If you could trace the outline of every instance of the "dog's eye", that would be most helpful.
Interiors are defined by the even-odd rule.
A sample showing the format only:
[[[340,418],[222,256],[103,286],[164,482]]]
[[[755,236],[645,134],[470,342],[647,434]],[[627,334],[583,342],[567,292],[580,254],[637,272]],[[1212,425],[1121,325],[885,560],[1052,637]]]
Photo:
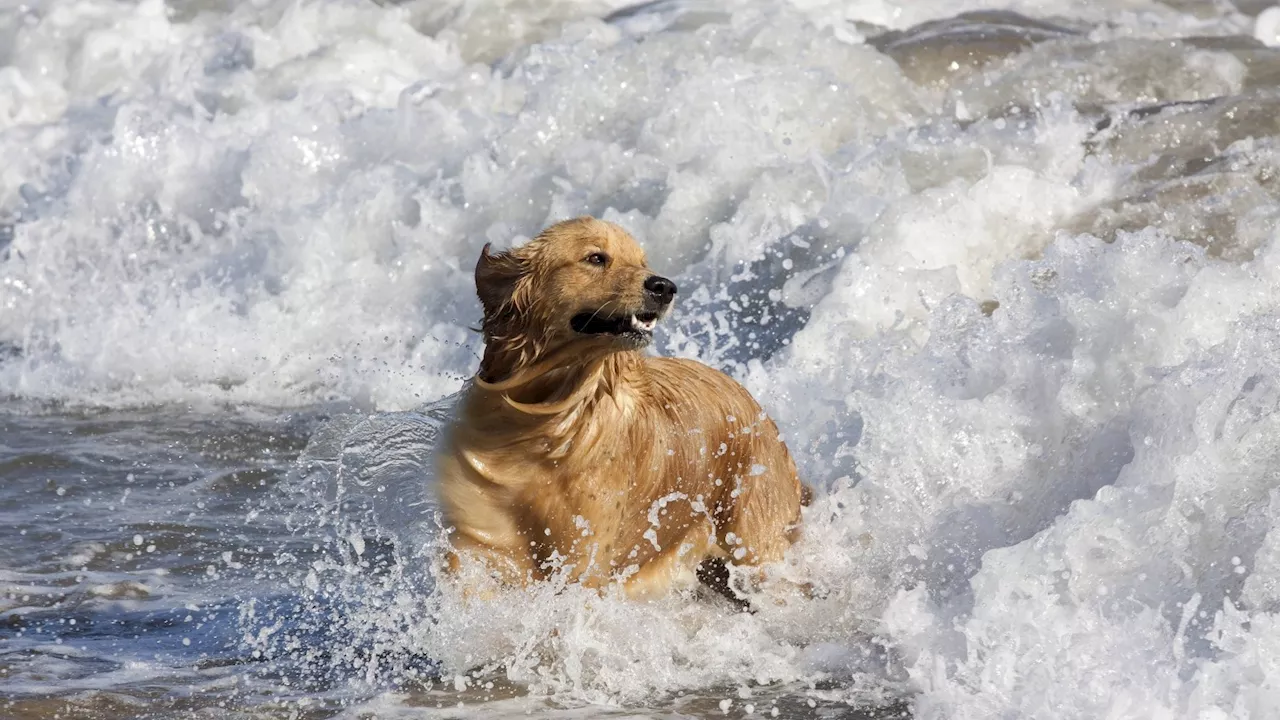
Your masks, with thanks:
[[[592,265],[603,266],[607,264],[608,258],[605,254],[597,252],[589,255],[585,258],[585,262]]]

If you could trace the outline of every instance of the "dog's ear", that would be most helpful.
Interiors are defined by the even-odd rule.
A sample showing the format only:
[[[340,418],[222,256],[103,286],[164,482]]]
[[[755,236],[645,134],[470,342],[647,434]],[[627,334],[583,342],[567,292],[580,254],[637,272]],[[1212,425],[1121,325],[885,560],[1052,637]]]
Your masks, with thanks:
[[[494,254],[490,253],[491,243],[486,243],[482,250],[475,269],[475,279],[477,294],[483,306],[486,324],[505,310],[521,310],[521,297],[523,293],[519,292],[527,272],[527,263],[511,251],[505,251]]]

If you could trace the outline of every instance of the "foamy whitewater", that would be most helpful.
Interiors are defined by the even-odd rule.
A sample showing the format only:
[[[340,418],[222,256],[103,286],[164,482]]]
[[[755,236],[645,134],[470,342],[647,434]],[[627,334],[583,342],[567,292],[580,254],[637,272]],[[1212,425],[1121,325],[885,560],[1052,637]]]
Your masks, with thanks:
[[[1280,718],[1280,47],[1280,11],[1249,0],[1129,0],[583,1],[141,0],[0,1],[0,390],[4,547],[0,555],[0,714],[37,718],[67,707],[92,717],[284,714],[357,717],[615,717],[1216,718]],[[439,537],[428,453],[480,349],[472,269],[482,244],[516,245],[552,221],[590,213],[627,226],[682,289],[675,316],[660,328],[656,352],[696,358],[738,377],[773,414],[817,496],[783,574],[815,585],[818,597],[739,614],[718,602],[678,598],[638,605],[553,584],[470,605],[433,583]]]

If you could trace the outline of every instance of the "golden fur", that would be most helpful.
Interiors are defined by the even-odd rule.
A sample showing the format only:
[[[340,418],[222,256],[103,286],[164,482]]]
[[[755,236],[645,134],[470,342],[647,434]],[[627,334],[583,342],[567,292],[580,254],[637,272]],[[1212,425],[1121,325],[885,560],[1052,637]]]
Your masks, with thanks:
[[[645,289],[656,281],[640,246],[621,227],[589,217],[556,224],[522,247],[493,255],[484,248],[474,274],[484,313],[485,353],[475,380],[465,392],[437,462],[445,522],[454,528],[447,565],[453,572],[472,564],[511,584],[547,578],[558,567],[572,579],[597,588],[620,581],[629,597],[652,597],[689,583],[708,561],[757,567],[780,559],[796,536],[805,489],[776,427],[746,390],[727,376],[695,361],[644,356],[652,323],[666,314],[676,287],[664,296]]]

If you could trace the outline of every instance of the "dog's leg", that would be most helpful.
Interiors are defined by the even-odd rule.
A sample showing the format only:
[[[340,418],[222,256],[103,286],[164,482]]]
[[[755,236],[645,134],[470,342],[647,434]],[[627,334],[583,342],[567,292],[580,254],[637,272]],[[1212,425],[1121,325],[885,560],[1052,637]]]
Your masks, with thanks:
[[[756,566],[781,560],[797,534],[800,487],[780,489],[767,482],[752,483],[755,487],[748,486],[741,492],[736,505],[731,508],[717,538],[719,548],[733,564]]]
[[[481,572],[492,582],[499,585],[522,586],[529,580],[533,567],[531,559],[525,554],[491,546],[465,536],[456,536],[451,539],[452,549],[447,553],[445,570],[448,575],[457,578],[467,574]]]
[[[812,502],[812,489],[797,480],[791,462],[776,458],[774,463],[759,463],[767,469],[764,473],[738,479],[740,491],[736,503],[729,509],[717,541],[728,562],[739,569],[735,573],[746,587],[740,589],[752,595],[769,581],[778,581],[792,593],[805,598],[812,598],[812,588],[806,584],[770,576],[764,567],[783,560],[786,551],[800,536],[800,508]],[[779,467],[778,474],[769,471]]]
[[[701,577],[700,561],[710,555],[718,555],[719,549],[713,542],[712,525],[709,519],[696,524],[674,547],[669,547],[643,565],[637,572],[626,579],[624,586],[628,599],[642,599],[660,597],[676,586],[694,586]]]

